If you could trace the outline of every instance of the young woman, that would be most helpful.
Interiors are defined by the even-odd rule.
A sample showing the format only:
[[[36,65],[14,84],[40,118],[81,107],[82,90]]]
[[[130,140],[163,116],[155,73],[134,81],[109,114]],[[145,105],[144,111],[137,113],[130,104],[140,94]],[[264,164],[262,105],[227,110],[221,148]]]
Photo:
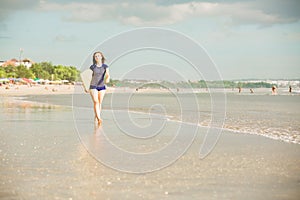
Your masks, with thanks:
[[[98,125],[101,125],[102,121],[100,113],[101,113],[102,103],[105,94],[106,88],[105,83],[109,83],[110,79],[109,71],[108,67],[105,63],[104,65],[105,59],[105,58],[102,52],[95,52],[93,55],[93,63],[90,67],[93,73],[92,74],[92,78],[90,84],[90,94],[92,98],[94,104],[95,120],[96,122],[97,120]]]

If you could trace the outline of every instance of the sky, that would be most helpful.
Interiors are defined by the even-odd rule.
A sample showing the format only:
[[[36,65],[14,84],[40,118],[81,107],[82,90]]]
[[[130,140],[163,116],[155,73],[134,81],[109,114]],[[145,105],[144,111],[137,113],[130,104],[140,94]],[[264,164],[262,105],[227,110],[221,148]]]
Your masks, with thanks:
[[[21,57],[30,59],[36,62],[49,61],[56,65],[60,64],[70,66],[75,66],[81,70],[86,61],[95,49],[104,42],[122,33],[146,27],[161,28],[174,31],[190,38],[202,47],[215,65],[222,79],[230,80],[239,79],[300,79],[300,0],[208,0],[204,1],[176,0],[82,0],[0,0],[0,60],[6,60],[20,57],[20,48],[22,48]],[[112,78],[118,79],[131,70],[129,66],[143,65],[146,69],[150,61],[143,60],[146,54],[158,54],[147,50],[142,56],[138,53],[130,55],[112,65],[110,69]],[[189,79],[193,79],[193,72],[179,67],[175,69]],[[170,66],[183,65],[180,60],[167,56]],[[150,73],[139,69],[136,75]],[[157,71],[157,66],[166,66],[160,63],[152,68]],[[149,56],[152,58],[165,56],[165,52],[158,56]],[[109,65],[113,58],[108,56],[107,61]],[[153,62],[157,63],[161,61],[154,58]],[[122,47],[122,41],[118,44]],[[133,38],[131,42],[136,42]],[[191,51],[190,54],[196,53]]]

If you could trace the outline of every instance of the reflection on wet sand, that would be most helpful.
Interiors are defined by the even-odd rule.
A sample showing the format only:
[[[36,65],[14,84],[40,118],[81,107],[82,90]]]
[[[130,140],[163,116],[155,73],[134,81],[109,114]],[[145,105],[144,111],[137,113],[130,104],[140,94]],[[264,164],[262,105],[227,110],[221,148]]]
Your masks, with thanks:
[[[10,109],[11,111],[15,111],[12,109],[16,109],[21,110],[25,112],[29,110],[37,110],[41,111],[46,110],[50,110],[62,108],[61,106],[57,105],[50,104],[46,103],[37,102],[27,101],[22,98],[18,98],[9,97],[2,99],[0,102],[0,106],[6,109]]]

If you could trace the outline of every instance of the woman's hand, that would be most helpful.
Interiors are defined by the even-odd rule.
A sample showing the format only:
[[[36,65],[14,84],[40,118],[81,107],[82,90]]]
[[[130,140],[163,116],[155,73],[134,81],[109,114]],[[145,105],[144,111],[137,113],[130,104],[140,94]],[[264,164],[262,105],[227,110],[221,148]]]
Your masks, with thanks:
[[[89,93],[89,92],[85,87],[84,85],[83,88],[83,89],[85,93]]]
[[[105,83],[109,83],[110,81],[110,76],[109,69],[106,69]]]

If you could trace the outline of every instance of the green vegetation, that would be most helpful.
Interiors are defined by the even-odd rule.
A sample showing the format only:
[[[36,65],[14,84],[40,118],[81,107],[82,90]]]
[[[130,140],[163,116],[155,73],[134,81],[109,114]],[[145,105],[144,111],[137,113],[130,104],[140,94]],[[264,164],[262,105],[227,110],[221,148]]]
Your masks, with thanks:
[[[0,78],[20,78],[37,79],[41,79],[53,81],[67,80],[70,82],[76,81],[80,81],[80,76],[79,78],[80,71],[76,69],[76,67],[71,66],[53,65],[49,62],[34,63],[29,69],[23,65],[15,67],[15,66],[0,67]],[[270,88],[274,85],[264,82],[257,82],[235,81],[206,81],[202,80],[196,81],[179,82],[157,81],[152,82],[148,81],[119,80],[112,80],[112,78],[108,86],[122,87],[141,88],[209,88],[239,88],[237,87],[246,88]]]
[[[237,86],[243,88],[272,88],[273,84],[268,83],[264,82],[246,82],[248,83],[243,82],[239,82],[238,84],[237,82]],[[274,86],[278,87],[277,85]]]
[[[29,69],[26,67],[22,65],[18,66],[13,66],[1,67],[0,70],[0,78],[20,78],[37,79],[54,80],[52,81],[61,80],[67,80],[71,82],[80,80],[79,79],[79,70],[75,69],[77,68],[72,66],[53,65],[49,62],[43,62],[39,63],[36,63],[32,65]]]

